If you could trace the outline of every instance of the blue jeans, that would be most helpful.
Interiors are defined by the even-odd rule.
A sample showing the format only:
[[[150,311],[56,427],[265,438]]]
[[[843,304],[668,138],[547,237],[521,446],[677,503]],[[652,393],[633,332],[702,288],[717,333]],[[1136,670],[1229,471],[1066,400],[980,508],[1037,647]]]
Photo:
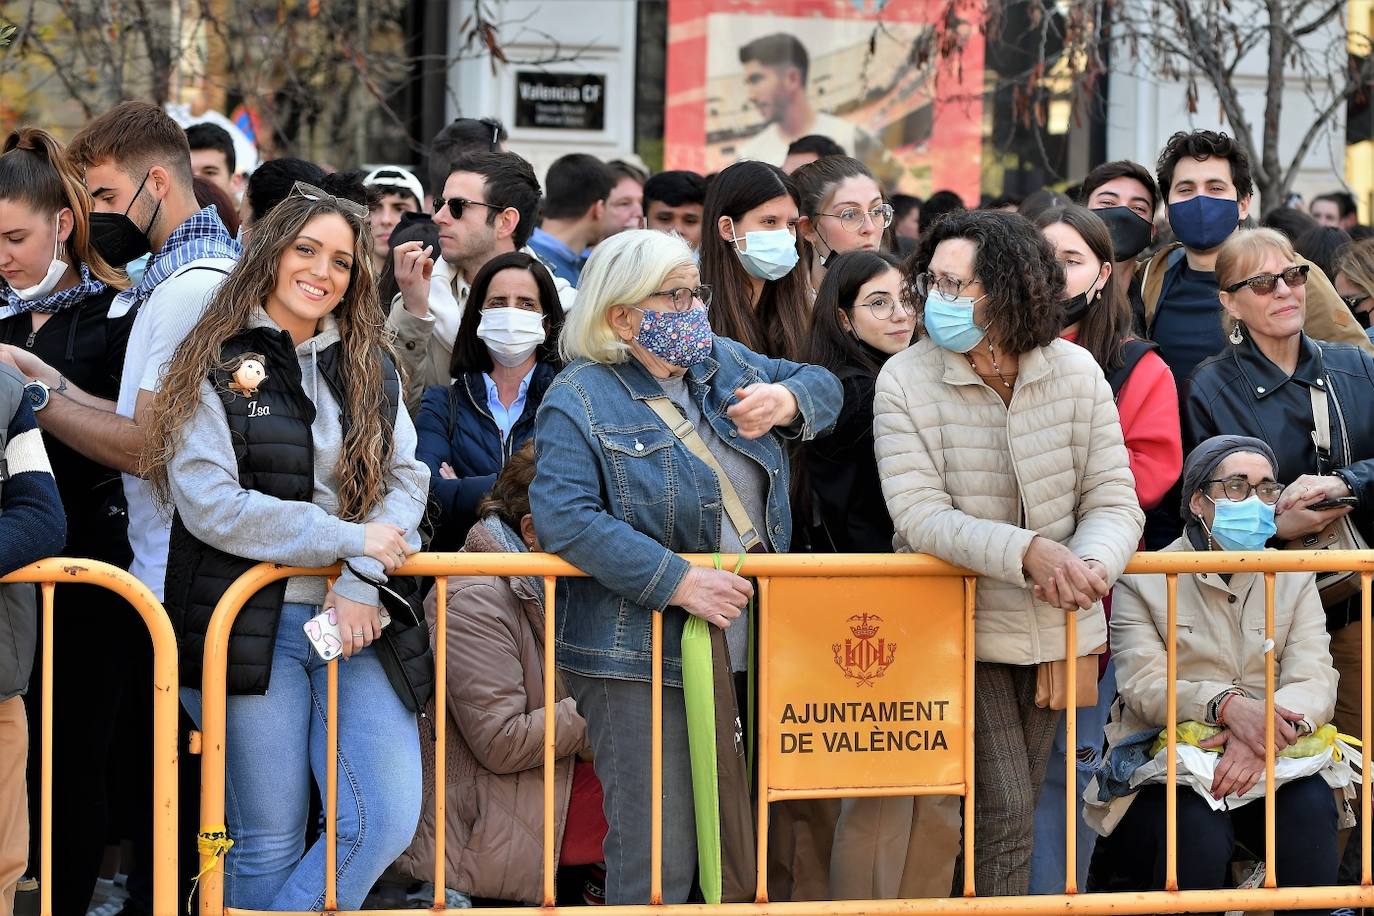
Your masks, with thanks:
[[[225,901],[228,906],[255,910],[318,911],[324,907],[325,835],[306,852],[304,848],[312,777],[323,796],[326,783],[327,667],[305,637],[302,625],[321,610],[313,605],[284,604],[274,651],[270,686],[266,695],[228,697],[226,825],[234,842],[225,864]],[[340,664],[338,706],[337,898],[340,910],[360,909],[373,884],[411,842],[419,819],[422,789],[419,737],[414,714],[406,710],[386,676],[372,646]],[[183,688],[182,702],[200,725],[201,692]]]
[[[1065,763],[1066,726],[1062,713],[1036,806],[1029,894],[1062,894],[1064,889],[1065,865]],[[1102,756],[1105,725],[1117,693],[1114,662],[1110,661],[1099,683],[1099,699],[1096,707],[1079,708],[1077,719],[1077,744],[1081,753],[1076,766],[1075,805],[1077,813],[1076,828],[1076,869],[1077,885],[1080,891],[1085,888],[1089,864],[1097,838],[1096,832],[1082,821],[1083,794]]]

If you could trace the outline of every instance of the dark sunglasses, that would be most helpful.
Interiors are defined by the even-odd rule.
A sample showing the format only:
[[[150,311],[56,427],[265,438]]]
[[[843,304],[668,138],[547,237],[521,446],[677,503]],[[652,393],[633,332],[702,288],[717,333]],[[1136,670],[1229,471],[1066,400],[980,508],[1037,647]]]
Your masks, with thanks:
[[[1362,303],[1370,298],[1370,294],[1354,294],[1340,297],[1342,300],[1353,313]]]
[[[1310,265],[1297,265],[1288,268],[1277,274],[1271,273],[1257,275],[1226,287],[1225,292],[1233,293],[1246,286],[1258,295],[1268,295],[1274,292],[1280,277],[1290,289],[1306,285]]]
[[[354,576],[364,583],[377,589],[381,606],[393,619],[407,626],[420,626],[420,621],[414,608],[410,602],[389,586],[387,579],[378,579],[360,572],[351,562],[346,562],[345,566]]]
[[[483,207],[499,212],[507,208],[461,198],[446,199],[441,197],[435,197],[433,209],[436,216],[446,205],[453,220],[461,220],[465,207],[470,205]]]

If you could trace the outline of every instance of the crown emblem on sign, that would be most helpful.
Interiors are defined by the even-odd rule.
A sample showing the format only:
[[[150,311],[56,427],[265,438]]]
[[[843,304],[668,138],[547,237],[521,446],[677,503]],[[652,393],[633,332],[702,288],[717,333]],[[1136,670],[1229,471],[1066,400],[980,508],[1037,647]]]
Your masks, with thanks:
[[[879,625],[883,619],[876,614],[862,613],[848,617],[848,627],[853,637],[831,645],[835,663],[843,671],[846,678],[856,680],[857,684],[871,686],[876,679],[882,677],[894,660],[896,645],[878,637]]]

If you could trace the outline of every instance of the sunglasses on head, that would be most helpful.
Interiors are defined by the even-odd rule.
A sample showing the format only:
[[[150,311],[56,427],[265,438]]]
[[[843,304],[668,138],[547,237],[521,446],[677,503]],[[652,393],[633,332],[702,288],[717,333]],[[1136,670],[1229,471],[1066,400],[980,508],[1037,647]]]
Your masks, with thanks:
[[[1303,286],[1307,281],[1310,265],[1297,265],[1287,268],[1279,273],[1270,273],[1260,274],[1233,284],[1225,288],[1226,293],[1234,293],[1247,286],[1255,293],[1261,295],[1269,295],[1275,291],[1278,281],[1280,277],[1290,289]]]
[[[333,195],[315,186],[303,181],[296,181],[289,196],[300,197],[317,202],[329,203],[341,212],[358,220],[367,220],[369,213],[367,207],[351,200]]]

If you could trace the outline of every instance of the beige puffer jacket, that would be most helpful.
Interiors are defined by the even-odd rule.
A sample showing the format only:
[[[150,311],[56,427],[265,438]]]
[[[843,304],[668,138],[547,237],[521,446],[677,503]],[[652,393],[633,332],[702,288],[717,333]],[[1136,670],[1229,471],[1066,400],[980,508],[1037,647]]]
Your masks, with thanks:
[[[543,610],[540,598],[519,578],[456,576],[448,579],[447,628],[447,819],[445,879],[447,886],[474,896],[536,904],[542,900],[543,826]],[[560,689],[555,722],[557,740],[555,774],[556,848],[561,846],[572,782],[574,754],[586,747],[586,723],[576,711],[574,700]],[[394,866],[402,875],[429,882],[434,877],[434,744],[426,735],[421,741],[425,782],[423,811],[415,840]],[[495,552],[502,549],[480,522],[469,532],[465,552]],[[432,628],[436,614],[434,591],[425,605]]]
[[[1214,573],[1177,577],[1177,721],[1208,722],[1209,703],[1221,693],[1238,687],[1257,700],[1265,696],[1265,587],[1262,573],[1234,574],[1229,581]],[[1114,704],[1106,732],[1109,749],[1144,730],[1162,730],[1167,722],[1167,587],[1164,575],[1130,575],[1122,577],[1114,593],[1110,636],[1120,700]],[[1325,614],[1312,573],[1282,573],[1275,576],[1275,704],[1304,715],[1306,733],[1332,720],[1339,676],[1332,663]],[[1084,821],[1103,835],[1110,834],[1135,798],[1135,794],[1100,802],[1095,778],[1085,793]],[[1165,552],[1189,551],[1193,547],[1182,537],[1165,548]]]
[[[1081,558],[1101,561],[1113,583],[1137,547],[1144,527],[1112,392],[1090,353],[1061,339],[1022,354],[1010,407],[976,375],[963,355],[944,350],[925,337],[887,361],[878,379],[874,409],[875,450],[884,496],[895,525],[895,549],[927,553],[979,573],[976,601],[976,655],[979,661],[1026,665],[1065,658],[1064,611],[1035,599],[1022,567],[1022,558],[1036,534],[1063,543]],[[1101,605],[1079,612],[1076,655],[1085,654],[1106,642],[1106,624]]]

